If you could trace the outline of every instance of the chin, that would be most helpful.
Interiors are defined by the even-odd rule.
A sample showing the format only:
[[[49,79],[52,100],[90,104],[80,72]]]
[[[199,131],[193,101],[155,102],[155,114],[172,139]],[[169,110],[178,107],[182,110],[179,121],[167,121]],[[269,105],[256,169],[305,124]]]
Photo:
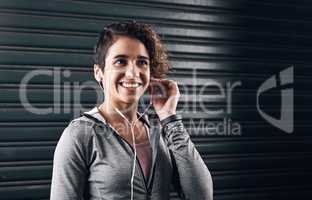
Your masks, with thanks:
[[[138,103],[140,98],[138,97],[125,97],[121,98],[121,100],[123,103],[130,104]]]
[[[118,96],[121,102],[128,104],[138,103],[140,99],[143,95],[144,94],[144,90],[140,91],[138,93],[131,95],[132,94],[119,93],[119,95]]]

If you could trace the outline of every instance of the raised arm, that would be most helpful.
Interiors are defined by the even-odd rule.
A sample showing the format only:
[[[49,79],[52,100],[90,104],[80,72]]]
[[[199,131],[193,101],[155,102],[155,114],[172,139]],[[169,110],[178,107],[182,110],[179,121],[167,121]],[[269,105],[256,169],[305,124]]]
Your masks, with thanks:
[[[152,102],[156,112],[162,124],[164,137],[167,141],[168,147],[170,151],[172,158],[174,169],[174,185],[179,189],[180,187],[180,193],[184,199],[193,200],[213,200],[213,185],[211,175],[205,164],[190,138],[190,137],[183,125],[182,121],[182,117],[176,114],[176,110],[180,94],[177,83],[173,80],[159,79],[151,78],[151,84],[150,91],[152,95]],[[161,89],[160,93],[156,92],[157,87]]]

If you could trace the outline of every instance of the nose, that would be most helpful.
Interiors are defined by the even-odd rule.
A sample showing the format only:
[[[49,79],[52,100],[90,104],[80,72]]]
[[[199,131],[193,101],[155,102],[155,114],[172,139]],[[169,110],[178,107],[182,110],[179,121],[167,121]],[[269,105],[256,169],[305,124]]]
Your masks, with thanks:
[[[137,62],[129,62],[129,64],[126,69],[125,76],[130,78],[139,77],[139,68],[135,63]]]

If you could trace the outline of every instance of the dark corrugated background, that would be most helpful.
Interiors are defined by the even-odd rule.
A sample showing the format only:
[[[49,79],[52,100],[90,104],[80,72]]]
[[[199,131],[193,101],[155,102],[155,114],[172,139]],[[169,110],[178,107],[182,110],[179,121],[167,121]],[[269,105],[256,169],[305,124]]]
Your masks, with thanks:
[[[312,199],[312,171],[311,108],[312,58],[311,54],[312,38],[312,2],[307,0],[261,0],[227,0],[195,1],[162,0],[104,1],[97,0],[79,1],[0,0],[0,199],[49,199],[49,194],[53,152],[60,134],[69,121],[79,113],[80,105],[74,102],[82,102],[84,108],[92,108],[96,102],[96,85],[92,76],[91,55],[97,34],[103,26],[111,22],[132,19],[153,24],[160,33],[168,48],[174,69],[168,77],[178,80],[183,96],[179,105],[179,111],[183,113],[186,126],[190,128],[190,133],[213,176],[216,200],[252,199]],[[270,77],[291,66],[294,68],[294,85],[295,119],[294,133],[289,134],[271,125],[262,118],[256,109],[256,93],[261,84]],[[40,115],[29,112],[21,103],[21,96],[23,89],[21,82],[33,69],[55,74],[36,76],[27,84],[27,97],[32,106],[46,108],[54,105],[55,111],[49,114]],[[279,119],[281,104],[281,94],[278,87],[269,91],[260,98],[261,108],[267,113]],[[233,127],[229,128],[225,135],[217,135],[210,127],[224,119],[240,126],[240,135],[229,135]],[[230,103],[226,103],[226,98],[218,97],[221,91],[215,84],[220,84],[226,95],[232,94]],[[79,99],[73,99],[80,86],[84,88]],[[225,86],[241,82],[231,92]],[[226,112],[226,105],[231,105],[231,112]],[[220,109],[224,109],[222,113],[211,113]],[[203,107],[210,111],[204,113]]]

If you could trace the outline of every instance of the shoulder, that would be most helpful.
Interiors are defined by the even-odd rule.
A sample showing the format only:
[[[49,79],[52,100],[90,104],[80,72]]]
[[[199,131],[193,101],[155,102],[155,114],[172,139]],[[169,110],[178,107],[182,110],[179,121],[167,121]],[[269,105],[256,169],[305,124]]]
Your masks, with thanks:
[[[110,132],[109,126],[106,124],[105,119],[102,119],[99,115],[96,107],[91,110],[87,112],[84,112],[82,116],[79,117],[72,120],[64,130],[62,136],[60,137],[69,137],[76,140],[81,141],[81,142],[90,140],[96,133],[107,134]]]
[[[94,122],[83,116],[73,119],[63,131],[58,141],[55,151],[55,156],[58,158],[74,158],[81,157],[85,158],[86,161],[87,159],[90,155],[90,147],[92,147],[92,144],[94,136],[94,130],[95,122]]]
[[[69,122],[68,126],[63,130],[63,132],[60,137],[58,143],[58,145],[72,147],[74,146],[79,148],[83,148],[83,146],[87,145],[93,137],[95,129],[97,128],[97,124],[93,121],[85,116],[81,116],[81,117],[76,118]]]
[[[86,118],[84,116],[74,119],[71,121],[70,122],[63,132],[62,136],[65,134],[71,135],[71,137],[75,138],[80,137],[84,137],[91,133],[90,132],[90,131],[94,125],[94,122],[91,121]]]

